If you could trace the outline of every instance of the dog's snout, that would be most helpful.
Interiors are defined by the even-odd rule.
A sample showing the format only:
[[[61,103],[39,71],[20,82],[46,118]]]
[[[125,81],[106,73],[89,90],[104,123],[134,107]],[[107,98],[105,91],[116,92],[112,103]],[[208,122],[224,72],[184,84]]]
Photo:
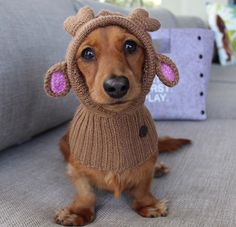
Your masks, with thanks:
[[[125,96],[129,89],[129,81],[127,77],[123,76],[113,76],[111,77],[105,81],[103,85],[104,89],[109,96],[113,98],[123,98],[121,97]]]

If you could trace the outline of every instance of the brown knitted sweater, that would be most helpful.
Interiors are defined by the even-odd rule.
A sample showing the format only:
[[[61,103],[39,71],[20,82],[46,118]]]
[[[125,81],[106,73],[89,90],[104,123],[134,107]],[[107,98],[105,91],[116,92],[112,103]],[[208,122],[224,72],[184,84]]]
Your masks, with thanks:
[[[101,170],[108,170],[117,172],[136,167],[144,162],[153,154],[158,153],[158,140],[157,135],[153,121],[149,112],[144,105],[145,98],[150,89],[155,74],[157,74],[161,81],[168,86],[174,86],[178,81],[178,71],[174,63],[167,56],[156,54],[148,31],[153,31],[159,29],[160,25],[159,21],[153,18],[149,18],[148,13],[142,9],[136,9],[127,17],[120,14],[103,11],[96,16],[90,8],[84,7],[74,16],[69,17],[65,22],[65,28],[73,37],[73,38],[68,48],[65,61],[54,65],[50,68],[46,74],[45,81],[45,89],[48,95],[58,97],[66,95],[72,87],[81,103],[70,125],[69,134],[70,153],[83,165]],[[89,33],[98,28],[112,25],[124,28],[137,37],[142,43],[145,49],[145,60],[142,81],[142,91],[138,99],[134,100],[130,106],[124,111],[117,113],[104,109],[103,106],[96,103],[90,97],[84,78],[81,74],[76,62],[76,54],[79,47]]]
[[[150,156],[158,151],[157,135],[153,121],[147,109],[143,105],[136,109],[136,110],[126,114],[120,114],[110,117],[100,115],[88,110],[82,104],[77,111],[72,121],[69,136],[70,148],[73,154],[74,158],[78,159],[84,165],[102,170],[122,171],[123,170],[135,167],[147,160]]]

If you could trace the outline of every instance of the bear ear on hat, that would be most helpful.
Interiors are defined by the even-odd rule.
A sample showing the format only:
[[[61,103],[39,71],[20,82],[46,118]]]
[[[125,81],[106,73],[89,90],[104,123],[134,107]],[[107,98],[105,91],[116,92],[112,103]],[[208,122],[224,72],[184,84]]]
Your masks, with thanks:
[[[54,64],[54,65],[50,67],[45,76],[44,81],[44,88],[47,95],[53,97],[61,97],[67,95],[69,92],[71,87],[69,81],[67,74],[67,67],[66,62],[59,62],[61,63]]]
[[[161,25],[160,24],[159,20],[158,20],[154,18],[149,17],[149,13],[145,10],[141,8],[136,8],[138,9],[133,10],[129,16],[131,20],[140,25],[140,27],[149,32],[155,31],[159,29]]]
[[[177,68],[175,64],[170,58],[166,56],[161,54],[157,54],[156,59],[157,57],[156,72],[156,73],[162,83],[169,87],[173,87],[174,86],[178,83],[179,79],[179,73]]]
[[[77,32],[78,28],[87,22],[95,18],[94,12],[90,7],[86,6],[84,7],[83,7],[78,11],[76,15],[68,17],[64,22],[64,26],[66,31],[73,36],[75,36],[76,32]]]

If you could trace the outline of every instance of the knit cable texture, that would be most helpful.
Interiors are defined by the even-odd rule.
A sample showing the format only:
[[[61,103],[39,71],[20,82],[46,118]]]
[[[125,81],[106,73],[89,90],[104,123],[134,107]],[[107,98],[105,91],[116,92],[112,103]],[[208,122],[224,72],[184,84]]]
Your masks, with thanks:
[[[157,135],[155,126],[148,110],[143,105],[131,114],[112,116],[108,118],[98,115],[92,111],[88,111],[82,104],[78,109],[71,123],[69,138],[70,149],[74,158],[87,167],[94,168],[101,170],[109,170],[115,172],[120,172],[124,170],[136,167],[158,152]]]

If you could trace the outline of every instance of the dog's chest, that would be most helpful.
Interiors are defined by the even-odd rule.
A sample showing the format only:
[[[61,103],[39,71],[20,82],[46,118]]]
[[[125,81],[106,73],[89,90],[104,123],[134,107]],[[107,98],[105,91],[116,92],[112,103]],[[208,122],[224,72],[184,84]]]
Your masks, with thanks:
[[[158,148],[157,133],[149,112],[145,107],[140,108],[132,113],[105,117],[92,112],[88,110],[82,105],[77,111],[71,123],[69,137],[69,143],[72,154],[81,164],[91,168],[102,170],[118,172],[128,169],[134,168],[146,161],[151,155],[158,152]]]

